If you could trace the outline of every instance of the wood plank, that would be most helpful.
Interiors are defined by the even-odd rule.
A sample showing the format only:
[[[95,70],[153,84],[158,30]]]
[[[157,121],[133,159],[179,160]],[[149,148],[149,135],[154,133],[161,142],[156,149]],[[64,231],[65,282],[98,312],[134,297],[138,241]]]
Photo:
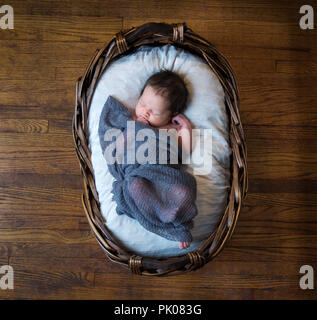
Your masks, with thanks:
[[[78,66],[81,62],[86,61],[87,66],[91,56],[95,53],[96,49],[101,47],[112,39],[108,37],[98,42],[57,41],[44,41],[22,40],[17,41],[7,40],[1,40],[0,54],[9,59],[11,56],[24,58],[32,55],[42,59],[43,62],[50,61],[51,63],[55,62],[58,66],[61,63],[66,62],[72,66]]]
[[[246,205],[251,206],[279,206],[293,208],[297,208],[300,213],[300,208],[307,206],[311,208],[316,206],[317,202],[316,198],[314,194],[308,193],[248,193],[247,198]]]
[[[93,258],[106,259],[105,254],[100,246],[95,239],[95,243],[66,243],[68,244],[59,243],[57,246],[55,242],[47,243],[43,241],[39,242],[25,242],[27,243],[11,241],[13,242],[4,241],[6,242],[0,242],[0,256],[4,256],[4,255],[12,257],[15,256],[22,257],[37,257],[41,258],[45,257],[76,258]]]
[[[289,233],[283,234],[272,234],[268,233],[257,235],[251,235],[247,233],[242,233],[239,231],[239,227],[237,227],[237,230],[234,235],[230,241],[231,245],[236,247],[238,246],[259,247],[259,246],[263,248],[268,247],[284,247],[288,248],[290,247],[301,248],[303,247],[310,248],[315,251],[317,247],[317,235],[290,235]]]
[[[252,111],[253,112],[241,110],[240,116],[241,116],[242,123],[249,125],[249,124],[256,125],[287,125],[300,126],[298,125],[317,126],[317,112],[313,112],[309,115],[301,111],[299,106],[298,111],[290,112],[288,110],[272,112]],[[272,110],[274,107],[274,105],[271,105]]]
[[[231,242],[226,247],[216,258],[218,262],[223,261],[231,261],[233,264],[236,261],[256,261],[277,262],[281,263],[290,262],[294,262],[299,263],[303,266],[308,261],[313,264],[317,264],[317,257],[316,250],[311,250],[310,248],[278,247],[271,247],[261,248],[260,246],[256,247],[246,247],[248,246],[237,247],[233,246]]]
[[[317,151],[317,147],[311,144],[311,140],[306,139],[301,141],[302,142],[287,139],[278,141],[272,141],[272,142],[260,139],[252,139],[248,137],[246,141],[247,141],[248,153],[247,159],[252,159],[250,160],[255,161],[259,156],[271,154],[275,155],[275,156],[279,154],[279,149],[281,154],[290,154],[290,157],[292,157],[292,154],[305,154],[313,160]],[[297,161],[302,161],[304,162],[302,157],[299,155]],[[275,179],[277,177],[275,174],[275,178],[272,175],[271,177],[267,176],[268,179]],[[306,179],[303,177],[301,178],[293,176],[292,179]],[[262,179],[264,177],[258,177],[258,179]]]
[[[265,177],[269,179],[304,179],[311,179],[316,180],[316,173],[311,169],[316,168],[316,156],[311,154],[297,154],[272,152],[268,154],[260,154],[256,156],[248,158],[248,170],[250,175],[250,179],[254,179],[258,178]]]
[[[15,65],[15,62],[11,62],[4,57],[1,62],[0,77],[1,81],[9,78],[12,79],[18,79],[22,80],[22,79],[31,81],[35,79],[44,79],[55,80],[55,68],[52,66],[40,65],[36,68],[34,67],[38,64],[36,62],[37,58],[30,55],[22,55],[19,57],[19,65]],[[14,73],[11,71],[14,70]]]
[[[256,221],[253,219],[248,220],[244,219],[239,221],[239,230],[238,230],[240,234],[248,235],[252,235],[256,234],[260,235],[265,234],[277,234],[290,233],[294,235],[313,235],[317,232],[316,222],[317,224],[317,219],[313,219],[309,222],[305,222],[300,219],[294,222],[282,221],[277,221],[276,219],[272,218],[268,215],[265,221],[263,219],[259,225],[259,221]]]
[[[73,67],[56,67],[55,74],[55,79],[58,81],[67,81],[77,79],[84,74],[85,70],[83,68]]]
[[[36,267],[36,260],[23,259],[23,262],[12,258],[11,257],[10,262],[14,269],[15,287],[9,294],[9,298],[17,298],[21,293],[25,295],[25,290],[29,287],[30,293],[27,298],[35,298],[40,299],[40,298],[52,296],[52,292],[56,296],[60,292],[65,292],[73,290],[76,291],[81,288],[92,288],[94,284],[94,272],[84,272],[83,270],[77,271],[72,271],[63,269],[59,269],[52,264],[57,260],[50,259],[46,259],[46,263],[43,264],[44,260],[42,260],[42,267],[39,271]]]
[[[230,63],[233,69],[236,73],[249,73],[253,74],[264,73],[269,73],[274,72],[275,68],[275,64],[274,60],[270,59],[261,60],[257,59],[244,59],[232,58],[231,60],[230,58]]]
[[[317,71],[317,63],[310,61],[304,62],[300,64],[300,68],[299,69],[298,63],[295,63],[290,61],[286,61],[280,60],[282,61],[276,61],[276,71],[280,73],[290,73],[295,74],[300,73],[307,74],[316,75]]]
[[[240,96],[241,102],[241,112],[245,112],[247,114],[259,112],[263,112],[265,117],[274,116],[276,114],[283,117],[284,122],[288,121],[288,117],[292,117],[294,119],[289,121],[296,121],[297,126],[301,125],[300,120],[307,121],[310,113],[316,113],[317,109],[317,97],[301,96],[294,92],[290,94],[286,91],[282,90],[278,92],[271,92],[269,95],[267,89],[263,87],[262,93],[257,94],[257,92],[251,95],[250,92],[246,93],[243,89]],[[314,125],[315,121],[312,121],[312,125]],[[270,99],[266,98],[270,95]]]
[[[186,19],[189,17],[194,17],[199,20],[208,20],[211,16],[215,19],[226,20],[241,20],[246,21],[250,20],[279,22],[298,21],[298,9],[303,4],[296,1],[293,5],[286,2],[275,4],[269,1],[263,1],[253,4],[243,1],[213,2],[206,2],[202,0],[193,2],[189,0],[184,0],[181,7],[177,2],[173,2],[165,0],[158,2],[146,2],[139,0],[129,3],[123,0],[117,0],[115,7],[110,0],[100,2],[95,0],[88,3],[84,2],[80,5],[74,0],[69,0],[62,3],[53,3],[47,2],[44,6],[38,4],[35,0],[29,1],[27,7],[22,0],[13,0],[12,5],[15,9],[17,14],[37,15],[84,16],[102,16],[105,12],[108,17],[142,18],[144,16],[158,19],[175,18],[176,11],[178,19]]]
[[[60,243],[65,244],[83,244],[85,243],[94,244],[96,240],[94,236],[91,234],[91,230],[85,230],[53,229],[44,230],[40,228],[25,228],[27,229],[9,230],[5,229],[1,229],[0,238],[0,243],[5,241],[9,243],[11,242],[32,243],[37,242],[52,243],[56,245]]]
[[[0,181],[6,182],[6,176],[2,176],[1,173],[11,172],[14,177],[16,173],[23,173],[42,174],[42,179],[52,180],[55,179],[55,174],[59,175],[61,174],[78,175],[80,172],[80,168],[77,157],[75,153],[74,148],[70,147],[65,148],[58,145],[47,146],[49,147],[41,146],[36,147],[31,146],[33,141],[35,140],[39,142],[40,139],[31,135],[23,134],[23,137],[17,137],[17,141],[21,142],[20,146],[14,142],[14,137],[11,146],[8,135],[8,146],[0,146]],[[29,177],[37,182],[40,180],[34,175]],[[29,140],[29,144],[22,142],[23,138]],[[69,134],[65,135],[64,139],[68,139]],[[48,138],[41,140],[48,142]],[[43,185],[44,181],[38,183]],[[58,137],[61,141],[62,137]],[[17,181],[15,176],[13,179]],[[31,180],[29,180],[32,185]]]
[[[256,159],[259,155],[266,154],[277,154],[279,150],[283,155],[288,153],[293,154],[299,154],[299,155],[303,154],[309,157],[314,158],[317,151],[316,146],[311,144],[311,140],[307,139],[298,141],[290,139],[275,140],[271,140],[271,141],[259,138],[256,137],[252,138],[248,135],[246,139],[248,150],[248,159]],[[298,160],[302,159],[300,156]]]
[[[97,44],[93,47],[85,44],[85,48],[80,54],[77,47],[84,47],[83,43],[79,45],[74,42],[65,45],[66,42],[60,41],[56,44],[55,42],[18,41],[16,41],[14,46],[10,40],[2,40],[0,53],[2,57],[1,62],[0,79],[35,80],[55,80],[55,75],[56,67],[61,66],[82,68],[82,73],[84,72],[91,58],[92,54],[94,54],[97,48]],[[15,73],[11,73],[13,69]]]
[[[56,63],[48,63],[37,55],[27,54],[20,54],[15,57],[16,61],[11,63],[9,58],[3,57],[1,64],[0,80],[4,80],[9,78],[11,80],[26,80],[30,81],[35,80],[56,80]],[[86,68],[87,60],[85,64],[76,63],[77,66],[80,66],[81,74],[72,80],[75,81],[77,80],[79,76],[83,74]],[[15,71],[12,74],[12,68]]]
[[[90,273],[99,272],[103,272],[107,271],[117,273],[121,273],[122,269],[116,267],[117,265],[113,263],[109,263],[104,259],[96,258],[92,257],[90,258],[76,257],[78,258],[70,257],[57,257],[53,256],[49,259],[46,257],[16,256],[11,256],[10,259],[10,263],[15,266],[18,270],[23,270],[23,268],[29,269],[33,272],[48,272],[52,271],[69,272],[83,272]]]
[[[15,11],[14,16],[14,29],[9,32],[5,32],[1,33],[1,40],[34,40],[38,42],[43,41],[73,41],[88,42],[103,41],[106,39],[110,40],[113,35],[113,30],[120,30],[122,26],[122,17],[110,17],[100,16],[102,17],[88,16],[84,17],[75,15],[64,17],[66,16],[38,15],[30,15],[20,14]]]
[[[317,139],[317,131],[315,127],[303,126],[264,126],[252,125],[248,125],[244,127],[246,137],[250,142],[263,140],[265,142],[269,142],[274,143],[276,139],[278,144],[279,142],[281,146],[285,144],[284,141],[287,140],[287,144],[295,144],[296,142],[301,143],[313,139]],[[312,145],[312,150],[314,150]]]
[[[17,118],[36,119],[44,119],[55,118],[59,119],[66,116],[70,119],[74,111],[75,87],[75,81],[70,81],[66,82],[62,81],[52,81],[48,80],[38,81],[40,80],[26,81],[24,79],[18,80],[11,80],[0,80],[0,101],[1,119]]]
[[[59,174],[52,174],[51,169],[47,175],[48,170],[44,171],[42,167],[40,167],[36,170],[32,172],[27,172],[26,166],[23,171],[21,166],[20,172],[16,169],[10,172],[6,172],[4,171],[0,173],[0,185],[7,188],[14,187],[22,188],[31,187],[35,187],[47,189],[54,188],[57,190],[58,188],[63,189],[63,188],[77,190],[82,190],[83,186],[81,172],[80,174],[79,165],[76,174],[71,174],[69,170]],[[29,170],[31,171],[31,165]],[[44,168],[46,166],[43,164]],[[42,171],[44,173],[39,173]]]
[[[309,179],[290,179],[249,179],[249,192],[253,193],[310,193],[312,198],[316,192],[317,194],[317,181]]]
[[[0,123],[0,132],[22,133],[44,133],[48,132],[48,121],[43,119],[10,119],[3,119]]]
[[[301,222],[305,223],[314,222],[316,218],[316,213],[317,209],[316,206],[304,205],[298,206],[286,203],[286,204],[279,203],[275,204],[271,203],[261,204],[256,201],[251,193],[248,193],[247,200],[244,204],[240,215],[239,216],[239,220],[252,220],[260,222],[267,219],[276,221],[280,221],[294,223]]]
[[[25,147],[53,147],[70,148],[74,146],[73,138],[71,133],[67,134],[58,134],[52,133],[42,134],[36,135],[36,138],[26,133],[4,133],[0,135],[0,146],[19,146],[23,145]]]
[[[8,257],[2,256],[0,256],[0,267],[4,265],[7,265],[9,261]]]
[[[67,120],[71,126],[72,119],[74,114],[74,110],[70,103],[65,104],[61,107],[52,105],[51,108],[49,105],[43,104],[42,106],[38,105],[37,106],[31,105],[27,105],[28,101],[24,100],[17,105],[0,105],[0,120],[15,117],[15,119],[37,119],[41,120],[44,119],[46,120],[54,118],[55,119],[67,119]]]
[[[49,125],[48,132],[51,133],[65,134],[69,134],[70,130],[70,126],[72,126],[72,122],[71,122],[67,119],[49,119],[48,121]]]
[[[316,91],[312,89],[312,84],[317,81],[317,77],[313,75],[307,75],[299,73],[298,74],[272,73],[261,73],[257,75],[251,74],[247,77],[243,74],[237,74],[237,79],[240,90],[239,91],[245,100],[248,96],[260,97],[261,101],[261,108],[264,101],[261,96],[264,95],[274,96],[279,93],[283,93],[284,99],[287,98],[294,99],[306,97],[316,97],[317,95]],[[304,112],[309,112],[313,109],[306,109],[305,105],[300,107],[304,107]],[[288,108],[292,108],[293,104],[291,102]],[[278,102],[274,108],[279,108]],[[244,108],[249,105],[242,104]],[[281,111],[282,109],[276,109]],[[255,110],[254,108],[249,110]],[[280,95],[279,97],[283,99]]]
[[[312,56],[311,50],[307,48],[297,49],[295,45],[291,47],[259,47],[247,46],[248,50],[246,50],[246,46],[242,46],[238,44],[234,48],[228,44],[220,41],[217,45],[217,50],[221,52],[227,59],[235,58],[252,59],[256,58],[261,60],[270,59],[274,59],[298,61],[298,65],[303,61],[314,58]],[[247,74],[245,72],[245,77],[249,78]]]
[[[80,190],[76,190],[65,188],[54,188],[46,189],[39,187],[12,187],[8,188],[0,186],[1,201],[0,206],[0,212],[8,214],[14,213],[18,213],[22,215],[28,214],[41,215],[60,215],[67,216],[80,215],[83,211],[81,200],[81,196],[82,192]]]
[[[0,215],[0,229],[3,230],[5,229],[10,230],[34,229],[57,230],[68,230],[89,231],[90,229],[86,216],[82,214],[78,216],[74,215],[73,216],[49,215],[42,214],[37,216],[33,214],[26,214],[24,215],[13,213],[10,214],[4,213]]]

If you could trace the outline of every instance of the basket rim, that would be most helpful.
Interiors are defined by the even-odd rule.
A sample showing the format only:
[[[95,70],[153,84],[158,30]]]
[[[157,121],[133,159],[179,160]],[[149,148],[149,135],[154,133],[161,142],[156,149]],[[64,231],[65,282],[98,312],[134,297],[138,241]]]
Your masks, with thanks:
[[[122,265],[136,274],[151,276],[160,276],[181,274],[201,267],[216,257],[222,250],[233,234],[243,201],[246,196],[248,187],[247,166],[247,151],[243,128],[240,118],[239,93],[234,72],[226,58],[207,40],[192,31],[185,22],[173,24],[157,22],[150,22],[125,30],[121,30],[107,43],[101,48],[96,50],[83,75],[76,80],[75,108],[72,123],[72,131],[76,154],[80,166],[83,182],[82,204],[91,229],[101,247],[111,261]],[[170,44],[202,57],[219,80],[224,90],[226,108],[229,120],[229,142],[232,153],[230,160],[230,189],[226,207],[217,228],[209,236],[199,248],[186,254],[179,256],[160,258],[155,257],[139,256],[120,247],[111,233],[106,226],[106,222],[101,212],[98,195],[95,185],[94,172],[91,161],[91,155],[88,146],[88,116],[91,102],[97,83],[110,62],[125,56],[143,45],[160,46]]]

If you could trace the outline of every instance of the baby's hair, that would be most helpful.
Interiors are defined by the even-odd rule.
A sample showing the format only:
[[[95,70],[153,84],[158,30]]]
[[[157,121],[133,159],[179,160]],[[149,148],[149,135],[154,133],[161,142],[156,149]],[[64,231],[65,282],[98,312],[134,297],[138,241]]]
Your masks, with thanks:
[[[173,114],[175,115],[184,111],[187,107],[188,91],[183,79],[176,73],[169,70],[164,69],[149,77],[145,83],[141,91],[140,96],[142,95],[146,87],[149,86],[157,90],[156,92],[166,98],[170,103],[170,108]]]

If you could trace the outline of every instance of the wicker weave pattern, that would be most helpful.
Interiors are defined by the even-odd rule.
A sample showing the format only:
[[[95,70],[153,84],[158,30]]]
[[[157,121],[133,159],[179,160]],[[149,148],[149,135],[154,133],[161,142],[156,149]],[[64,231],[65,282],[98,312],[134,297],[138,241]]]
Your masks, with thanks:
[[[231,237],[236,225],[242,203],[247,193],[248,184],[247,173],[247,152],[244,135],[239,113],[239,95],[234,73],[228,61],[213,45],[193,32],[185,23],[170,24],[160,23],[148,23],[138,27],[134,27],[125,31],[121,30],[112,40],[101,49],[97,49],[85,71],[84,75],[77,80],[76,86],[75,109],[72,126],[74,143],[82,174],[84,189],[82,200],[84,210],[91,228],[97,240],[110,260],[126,267],[136,274],[152,276],[175,275],[190,271],[201,267],[206,263],[212,260],[220,252]],[[231,168],[231,187],[226,208],[217,229],[209,235],[208,239],[204,242],[200,248],[183,256],[160,259],[136,256],[133,252],[127,252],[118,245],[105,225],[105,221],[101,213],[97,190],[96,190],[90,152],[88,148],[88,115],[92,97],[99,79],[106,68],[109,62],[131,52],[136,48],[143,45],[164,45],[170,44],[184,49],[205,59],[211,69],[218,78],[224,89],[225,95],[225,102],[230,121],[230,145],[232,149]]]

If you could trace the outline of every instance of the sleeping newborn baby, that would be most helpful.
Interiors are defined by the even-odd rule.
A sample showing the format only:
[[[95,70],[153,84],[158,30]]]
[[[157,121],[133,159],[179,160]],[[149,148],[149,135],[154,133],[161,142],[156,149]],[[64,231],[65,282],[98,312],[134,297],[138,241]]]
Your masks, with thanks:
[[[185,110],[188,96],[188,91],[182,79],[175,73],[171,71],[165,70],[153,75],[147,80],[141,92],[139,99],[135,108],[135,113],[133,116],[133,120],[141,122],[157,129],[176,129],[180,146],[185,149],[186,154],[190,154],[192,150],[191,132],[192,128],[190,123],[186,116],[181,113]],[[186,201],[186,188],[181,185],[176,185],[173,190],[169,190],[174,199],[178,207],[181,201]],[[135,180],[133,189],[136,197],[140,194],[146,199],[145,195],[147,191],[145,182],[141,180]],[[185,249],[190,246],[190,242],[186,241],[179,241],[179,249]],[[170,211],[168,216],[171,216]]]
[[[196,198],[197,187],[195,178],[183,168],[183,156],[189,156],[192,150],[191,141],[191,125],[188,119],[182,113],[186,107],[188,92],[183,80],[174,72],[163,70],[151,76],[146,82],[141,92],[134,112],[130,112],[120,101],[110,95],[103,108],[100,119],[98,132],[102,151],[106,159],[109,170],[115,179],[112,186],[113,199],[116,203],[116,211],[118,215],[124,214],[138,221],[145,229],[167,239],[178,242],[180,250],[188,248],[193,239],[189,230],[194,226],[193,218],[197,215]],[[147,154],[153,155],[155,162],[139,160],[138,156],[132,156],[132,161],[128,161],[130,149],[136,149],[138,155],[144,153],[144,145],[149,142],[154,142],[154,149],[147,148]],[[171,133],[169,142],[162,147],[160,137],[166,133]],[[148,136],[145,144],[137,135],[151,131],[152,137]],[[167,163],[160,160],[161,150],[166,151]],[[112,141],[112,136],[114,132],[123,138]],[[174,153],[178,159],[178,163],[173,162],[171,158]],[[133,123],[134,129],[131,133],[127,127]]]

